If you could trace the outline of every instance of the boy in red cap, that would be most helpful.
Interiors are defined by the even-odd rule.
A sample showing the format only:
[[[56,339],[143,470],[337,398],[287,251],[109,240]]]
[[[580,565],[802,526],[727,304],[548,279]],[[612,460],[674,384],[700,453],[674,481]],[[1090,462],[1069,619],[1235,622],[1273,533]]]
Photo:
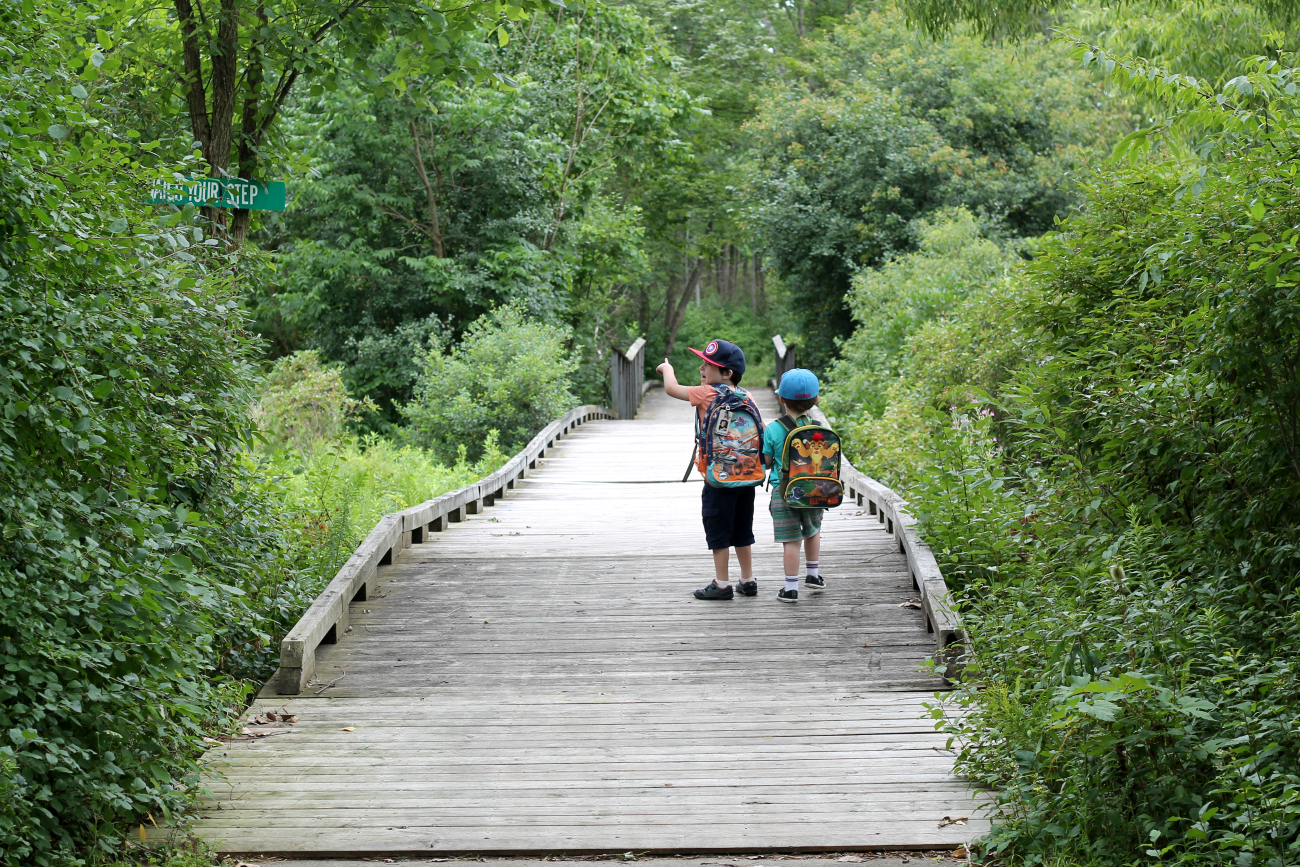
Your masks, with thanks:
[[[695,598],[709,600],[733,599],[734,591],[729,579],[729,549],[734,547],[741,572],[737,588],[743,596],[757,596],[757,584],[752,571],[751,549],[755,540],[753,532],[754,487],[714,487],[705,483],[702,492],[702,514],[707,543],[713,554],[715,578],[709,585],[694,592]],[[713,340],[701,351],[691,348],[701,359],[699,385],[687,387],[677,381],[673,367],[666,358],[656,369],[663,379],[665,392],[672,397],[689,402],[696,409],[701,431],[708,408],[719,394],[718,386],[731,386],[742,397],[745,393],[738,389],[745,367],[744,353],[736,344],[722,340]],[[703,475],[706,470],[704,449],[700,449],[696,467]]]

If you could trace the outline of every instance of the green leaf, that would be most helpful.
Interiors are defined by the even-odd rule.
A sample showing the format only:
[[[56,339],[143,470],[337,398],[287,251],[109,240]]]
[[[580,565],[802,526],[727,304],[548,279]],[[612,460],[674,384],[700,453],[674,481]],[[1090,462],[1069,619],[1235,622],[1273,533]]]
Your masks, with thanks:
[[[47,133],[52,139],[61,140],[67,137],[70,131],[68,127],[62,124],[50,124],[47,129]]]

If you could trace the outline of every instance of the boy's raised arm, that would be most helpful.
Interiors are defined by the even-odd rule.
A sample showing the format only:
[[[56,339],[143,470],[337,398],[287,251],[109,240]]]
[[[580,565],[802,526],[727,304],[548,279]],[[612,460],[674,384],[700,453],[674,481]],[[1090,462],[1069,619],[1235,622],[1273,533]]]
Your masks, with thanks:
[[[686,401],[690,399],[688,388],[678,383],[673,367],[666,358],[655,370],[663,377],[664,390],[669,396]]]

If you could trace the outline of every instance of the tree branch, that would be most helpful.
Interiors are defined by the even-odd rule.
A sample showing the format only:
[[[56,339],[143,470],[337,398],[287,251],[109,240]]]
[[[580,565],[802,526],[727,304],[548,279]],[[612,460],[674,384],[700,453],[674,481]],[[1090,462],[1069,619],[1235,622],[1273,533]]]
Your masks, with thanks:
[[[412,143],[412,151],[410,158],[425,189],[431,229],[430,236],[433,242],[435,254],[439,258],[445,258],[444,245],[440,225],[436,190],[430,182],[424,163],[415,121],[411,120],[408,127]]]

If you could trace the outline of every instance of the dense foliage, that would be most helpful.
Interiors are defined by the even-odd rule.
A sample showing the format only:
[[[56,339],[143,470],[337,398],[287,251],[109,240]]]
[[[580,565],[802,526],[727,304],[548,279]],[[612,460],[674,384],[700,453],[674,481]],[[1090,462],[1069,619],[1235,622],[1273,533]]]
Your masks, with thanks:
[[[1300,697],[1298,588],[1300,333],[1294,284],[1297,210],[1291,69],[1268,61],[1253,64],[1221,94],[1205,94],[1179,77],[1149,77],[1145,64],[1119,62],[1118,84],[1137,81],[1143,97],[1169,106],[1155,133],[1202,133],[1204,160],[1194,162],[1157,152],[1095,173],[1081,189],[1088,206],[1065,223],[1021,276],[984,278],[963,302],[910,337],[885,413],[864,425],[897,441],[862,454],[865,465],[906,489],[957,588],[972,643],[969,687],[956,698],[971,713],[951,725],[964,770],[998,790],[1003,819],[986,845],[1018,862],[1291,864],[1300,856],[1300,756],[1293,712]],[[1125,152],[1155,137],[1145,133],[1127,140]],[[965,338],[1000,333],[1002,341]],[[969,240],[954,265],[975,249]],[[1084,59],[1106,64],[1095,50]]]
[[[808,78],[774,89],[751,124],[758,140],[759,171],[756,178],[755,230],[764,241],[775,271],[785,279],[812,360],[821,365],[832,357],[835,339],[848,336],[852,320],[844,302],[855,272],[915,248],[919,239],[916,220],[946,207],[968,208],[997,236],[1034,236],[1048,230],[1071,204],[1069,177],[1122,133],[1123,112],[1114,112],[1086,73],[1062,67],[1058,49],[1041,40],[1012,47],[990,47],[965,34],[937,44],[908,32],[895,11],[852,15],[809,51]]]
[[[315,346],[328,361],[344,362],[347,385],[384,407],[376,428],[398,423],[397,405],[411,399],[418,373],[416,362],[434,333],[443,347],[497,304],[519,305],[533,317],[569,326],[580,336],[586,397],[603,399],[607,343],[620,327],[619,306],[646,268],[639,213],[615,200],[619,171],[677,160],[674,128],[691,110],[691,99],[673,80],[672,61],[651,25],[628,10],[593,4],[511,26],[512,39],[493,53],[493,64],[516,85],[510,90],[449,84],[441,78],[412,78],[401,97],[355,89],[326,95],[303,106],[293,119],[295,134],[321,140],[311,146],[323,180],[311,186],[268,242],[280,248],[276,274],[262,284],[254,301],[263,330],[279,351]]]
[[[410,437],[447,461],[479,460],[485,452],[493,450],[498,442],[509,454],[523,448],[537,431],[575,405],[567,377],[576,366],[576,359],[567,354],[565,330],[529,320],[519,307],[502,308],[470,325],[461,343],[447,355],[436,340],[422,361],[414,400],[401,408],[410,423]]]
[[[71,35],[88,27],[85,8],[61,7],[34,13],[30,6],[20,15],[10,6],[0,20],[0,49],[7,59],[0,77],[0,251],[0,515],[0,729],[6,733],[0,751],[0,860],[10,864],[53,864],[96,842],[114,844],[120,823],[148,813],[166,817],[192,778],[195,741],[212,709],[213,688],[204,673],[213,650],[213,623],[236,590],[228,585],[228,543],[237,529],[214,530],[236,509],[241,448],[249,441],[252,359],[227,260],[210,249],[187,213],[158,214],[140,202],[142,189],[167,165],[116,121],[102,86],[99,51]]]
[[[6,0],[0,17],[0,863],[58,865],[115,858],[129,826],[184,814],[203,734],[219,731],[275,663],[275,645],[378,517],[480,478],[569,406],[606,399],[609,351],[645,337],[647,372],[664,357],[690,370],[689,347],[728,337],[747,350],[746,386],[768,379],[776,331],[828,382],[825,402],[858,465],[907,493],[954,586],[971,640],[963,716],[948,724],[965,773],[996,790],[1002,818],[978,852],[1011,864],[1282,863],[1300,862],[1299,658],[1300,354],[1296,83],[1288,53],[1297,26],[1285,4],[984,2],[759,0],[425,4],[244,3],[115,4],[94,9],[42,0]],[[151,181],[222,172],[290,183],[285,214],[145,205]]]

